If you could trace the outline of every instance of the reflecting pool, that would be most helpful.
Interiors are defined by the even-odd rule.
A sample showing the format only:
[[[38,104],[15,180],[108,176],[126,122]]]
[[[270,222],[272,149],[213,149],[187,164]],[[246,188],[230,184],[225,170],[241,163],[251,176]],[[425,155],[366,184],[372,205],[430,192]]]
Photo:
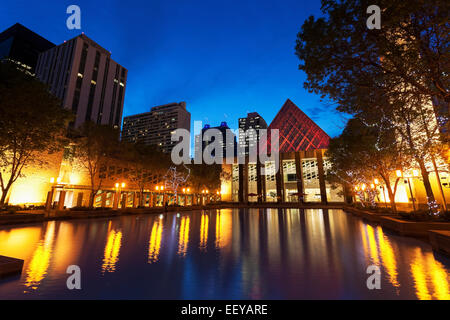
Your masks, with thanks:
[[[113,299],[126,298],[149,299],[352,299],[450,299],[450,259],[433,253],[429,245],[417,239],[397,236],[376,225],[371,225],[340,210],[258,209],[226,209],[155,215],[138,215],[107,219],[60,221],[0,228],[0,254],[25,260],[22,275],[0,280],[0,298]],[[81,267],[81,290],[67,290],[66,282],[70,275],[65,272],[70,264]],[[378,265],[381,271],[381,289],[368,290],[366,282],[370,275],[366,272],[369,265]]]

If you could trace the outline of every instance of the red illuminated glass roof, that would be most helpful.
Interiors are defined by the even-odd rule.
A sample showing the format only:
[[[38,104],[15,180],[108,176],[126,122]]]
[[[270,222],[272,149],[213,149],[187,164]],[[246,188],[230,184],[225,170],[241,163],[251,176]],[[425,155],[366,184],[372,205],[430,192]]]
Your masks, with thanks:
[[[270,129],[279,129],[279,145],[281,153],[314,149],[326,149],[328,146],[330,137],[313,121],[290,100],[288,99],[277,114],[268,128],[268,146],[270,146]]]

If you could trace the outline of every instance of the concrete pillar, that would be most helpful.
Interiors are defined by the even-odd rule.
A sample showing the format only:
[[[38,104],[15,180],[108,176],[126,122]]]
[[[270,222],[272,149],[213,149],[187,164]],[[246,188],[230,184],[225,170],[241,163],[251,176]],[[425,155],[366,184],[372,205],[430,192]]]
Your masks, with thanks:
[[[318,165],[319,181],[320,190],[321,196],[321,202],[325,204],[327,201],[326,189],[324,171],[322,150],[318,148],[315,152],[316,157]]]
[[[239,184],[238,197],[238,201],[240,202],[244,202],[244,164],[240,164],[238,165],[239,173]]]
[[[257,202],[261,203],[263,200],[262,196],[263,192],[262,180],[261,169],[261,163],[259,157],[257,158],[256,167],[257,185],[257,192],[258,196],[257,198]]]
[[[262,193],[262,202],[266,202],[267,200],[266,196],[267,197],[266,180],[266,175],[261,175],[261,179]],[[261,164],[261,168],[265,170],[266,167],[265,164]]]
[[[65,190],[61,190],[59,195],[58,206],[58,210],[64,210],[64,205],[66,192]]]
[[[104,207],[102,208],[106,207],[106,197],[107,193],[106,192],[102,192],[101,197],[101,207]]]
[[[52,207],[53,200],[54,194],[54,188],[51,188],[51,192],[50,190],[47,195],[46,206],[46,210],[49,211]]]
[[[113,208],[114,209],[118,209],[119,199],[121,195],[121,192],[120,191],[116,191],[114,195]]]
[[[279,170],[277,171],[275,176],[276,180],[277,197],[278,201],[279,202],[283,203],[285,201],[284,198],[284,184],[283,165],[282,161],[281,152],[279,155]]]
[[[140,196],[138,192],[133,192],[133,208],[137,208],[139,205],[139,198]]]
[[[83,203],[83,198],[84,194],[82,191],[78,193],[77,198],[77,206],[80,207],[81,207]]]
[[[155,199],[153,192],[150,193],[149,203],[149,207],[154,207],[154,197]]]
[[[128,194],[125,192],[122,193],[121,202],[121,208],[126,208],[127,206],[127,198]]]
[[[303,194],[304,193],[303,186],[303,180],[302,161],[302,156],[299,152],[295,152],[295,162],[296,168],[297,184],[298,202],[300,203],[304,203]]]

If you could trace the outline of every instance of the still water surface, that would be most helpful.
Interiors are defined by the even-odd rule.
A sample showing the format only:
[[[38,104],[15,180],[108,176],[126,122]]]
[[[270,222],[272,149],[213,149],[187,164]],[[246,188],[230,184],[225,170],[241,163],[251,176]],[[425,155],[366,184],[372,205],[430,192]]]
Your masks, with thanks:
[[[47,298],[66,299],[74,298],[101,299],[140,298],[147,299],[294,299],[311,298],[346,299],[450,299],[450,259],[433,253],[429,245],[417,239],[401,237],[338,210],[224,209],[226,210],[199,211],[176,214],[127,216],[121,218],[50,222],[25,226],[0,228],[0,254],[25,259],[22,276],[0,280],[0,299],[18,298],[23,299]],[[80,266],[82,275],[82,290],[68,290],[66,286],[66,268],[74,264]],[[377,264],[381,270],[381,290],[367,290],[367,266]]]

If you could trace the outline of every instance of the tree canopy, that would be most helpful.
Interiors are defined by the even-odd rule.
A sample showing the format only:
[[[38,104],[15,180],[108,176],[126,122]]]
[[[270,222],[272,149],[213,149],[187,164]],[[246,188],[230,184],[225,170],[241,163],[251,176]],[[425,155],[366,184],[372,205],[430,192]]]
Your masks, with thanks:
[[[65,132],[68,122],[72,118],[72,114],[61,107],[61,102],[50,93],[45,85],[33,77],[17,69],[14,64],[3,62],[0,66],[0,174],[0,183],[2,194],[0,201],[0,205],[4,205],[11,187],[16,180],[21,176],[24,168],[30,165],[41,166],[45,164],[44,153],[48,154],[61,149],[64,142]]]

